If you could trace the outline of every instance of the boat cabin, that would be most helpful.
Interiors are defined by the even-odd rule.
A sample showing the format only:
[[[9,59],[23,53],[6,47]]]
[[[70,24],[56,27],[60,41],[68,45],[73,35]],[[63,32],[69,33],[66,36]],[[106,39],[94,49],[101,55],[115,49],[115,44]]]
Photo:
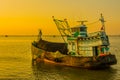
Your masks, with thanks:
[[[81,22],[81,25],[76,27],[71,28],[72,35],[73,34],[76,38],[77,36],[82,37],[87,37],[87,28],[85,24],[83,23],[87,21],[78,21]]]
[[[68,50],[69,50],[68,54],[75,56],[84,56],[88,57],[99,56],[101,54],[107,54],[109,49],[109,41],[108,37],[104,31],[100,31],[92,33],[89,33],[88,35],[87,31],[87,27],[82,23],[82,25],[78,27],[71,28],[72,34],[72,36],[67,37],[68,46]]]

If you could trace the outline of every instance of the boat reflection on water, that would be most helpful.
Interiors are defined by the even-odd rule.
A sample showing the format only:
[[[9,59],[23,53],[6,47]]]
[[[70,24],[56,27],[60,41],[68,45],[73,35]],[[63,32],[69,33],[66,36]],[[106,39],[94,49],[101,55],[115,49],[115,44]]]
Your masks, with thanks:
[[[93,70],[83,69],[72,67],[58,65],[54,65],[49,63],[41,62],[42,63],[37,63],[34,65],[32,67],[35,80],[97,80],[95,79],[100,80],[117,80],[115,79],[116,77],[116,73],[117,73],[116,69],[111,68],[102,70]]]

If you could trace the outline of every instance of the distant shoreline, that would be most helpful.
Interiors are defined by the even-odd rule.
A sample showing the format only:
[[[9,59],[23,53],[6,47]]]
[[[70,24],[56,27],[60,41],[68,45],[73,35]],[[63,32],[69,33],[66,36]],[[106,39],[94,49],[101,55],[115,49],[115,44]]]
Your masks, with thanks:
[[[0,37],[37,37],[39,35],[0,35]],[[43,37],[60,37],[62,35],[43,35]],[[120,37],[120,35],[107,35],[110,37]]]
[[[38,37],[38,35],[0,35],[0,37]],[[43,37],[61,37],[61,35],[43,35]],[[110,37],[120,37],[120,35],[107,35]]]
[[[0,37],[38,37],[38,35],[0,35]],[[62,35],[41,35],[44,37],[60,37]]]
[[[120,35],[107,35],[110,37],[120,37]]]

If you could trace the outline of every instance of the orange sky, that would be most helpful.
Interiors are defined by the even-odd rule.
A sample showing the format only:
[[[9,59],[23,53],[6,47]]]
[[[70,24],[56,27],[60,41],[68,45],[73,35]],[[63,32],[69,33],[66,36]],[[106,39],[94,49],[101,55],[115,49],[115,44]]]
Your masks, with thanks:
[[[0,35],[14,35],[12,34],[19,35],[33,35],[38,33],[38,29],[42,29],[43,34],[48,34],[52,35],[55,34],[59,34],[59,33],[52,19],[52,16],[54,16],[59,19],[62,19],[67,18],[71,26],[76,25],[77,25],[76,21],[81,20],[88,20],[88,23],[91,23],[99,19],[100,15],[100,13],[103,13],[104,16],[106,21],[106,30],[108,34],[113,34],[120,35],[120,30],[119,32],[120,26],[120,0],[0,0]],[[88,25],[88,30],[93,31],[98,25],[100,29],[100,26],[102,26],[99,24],[94,25]]]

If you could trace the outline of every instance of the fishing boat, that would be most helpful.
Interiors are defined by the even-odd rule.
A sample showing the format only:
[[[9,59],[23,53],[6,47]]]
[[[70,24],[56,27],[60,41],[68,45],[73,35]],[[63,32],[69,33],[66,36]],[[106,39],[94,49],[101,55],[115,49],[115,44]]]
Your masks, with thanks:
[[[36,41],[32,42],[32,47],[31,45],[32,53],[32,61],[33,63],[48,62],[52,64],[62,65],[67,66],[77,67],[84,68],[94,69],[99,68],[107,68],[111,66],[112,65],[117,64],[117,60],[115,55],[110,52],[110,45],[109,38],[105,31],[105,21],[103,16],[101,13],[101,16],[99,20],[100,23],[101,21],[102,26],[100,30],[96,32],[88,33],[87,28],[87,27],[85,24],[86,21],[77,21],[81,23],[79,26],[74,27],[70,27],[66,19],[63,20],[55,19],[53,15],[53,20],[55,23],[59,31],[64,42],[63,43],[59,42],[52,42],[42,39],[42,33],[40,29],[39,35],[39,39]]]

